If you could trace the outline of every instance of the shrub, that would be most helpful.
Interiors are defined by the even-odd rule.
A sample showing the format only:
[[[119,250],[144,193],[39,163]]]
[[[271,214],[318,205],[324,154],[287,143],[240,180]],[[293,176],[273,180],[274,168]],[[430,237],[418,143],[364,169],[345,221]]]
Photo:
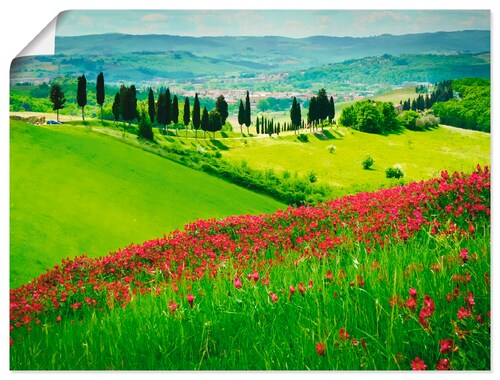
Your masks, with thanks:
[[[312,171],[308,173],[308,178],[311,183],[313,183],[317,181],[317,174],[313,171]]]
[[[371,156],[368,156],[363,160],[362,165],[364,170],[366,170],[370,169],[372,165],[373,165],[375,161],[374,160]]]
[[[394,178],[399,179],[405,176],[400,165],[394,165],[396,166],[387,169],[386,172],[386,177],[389,178]]]
[[[398,117],[403,126],[411,130],[417,130],[416,123],[417,119],[419,119],[420,115],[418,112],[411,110],[409,111],[405,111],[401,114]]]
[[[327,146],[327,151],[328,149],[329,153],[334,153],[336,150],[336,146],[332,145],[328,145],[330,146]]]

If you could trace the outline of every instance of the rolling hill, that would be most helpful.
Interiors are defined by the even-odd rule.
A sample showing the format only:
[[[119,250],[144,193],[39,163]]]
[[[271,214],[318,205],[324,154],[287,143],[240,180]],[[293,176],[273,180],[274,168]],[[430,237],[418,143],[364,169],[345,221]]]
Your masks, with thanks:
[[[193,170],[137,148],[121,143],[115,139],[94,133],[82,127],[56,126],[33,126],[23,122],[12,121],[10,131],[10,229],[11,286],[16,286],[38,275],[64,258],[84,254],[91,256],[102,254],[134,242],[138,242],[170,232],[198,218],[219,218],[230,215],[268,213],[286,206],[270,198],[254,193],[198,171]]]

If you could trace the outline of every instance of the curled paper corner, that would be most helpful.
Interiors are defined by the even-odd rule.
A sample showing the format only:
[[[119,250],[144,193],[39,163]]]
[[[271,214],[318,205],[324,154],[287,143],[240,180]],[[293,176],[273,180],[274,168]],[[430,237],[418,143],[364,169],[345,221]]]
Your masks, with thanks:
[[[15,57],[18,58],[27,56],[42,55],[55,55],[55,38],[57,21],[59,16],[58,14],[27,46]]]

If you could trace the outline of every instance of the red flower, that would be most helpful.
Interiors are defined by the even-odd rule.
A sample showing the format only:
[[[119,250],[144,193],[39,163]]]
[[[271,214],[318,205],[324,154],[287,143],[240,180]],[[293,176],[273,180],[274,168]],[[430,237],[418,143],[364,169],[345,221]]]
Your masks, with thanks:
[[[237,289],[241,289],[242,287],[242,285],[240,279],[237,277],[235,277],[234,281],[234,285]]]
[[[412,311],[415,311],[417,304],[415,298],[411,298],[406,302],[406,306]]]
[[[292,284],[289,289],[290,291],[289,299],[291,299],[293,295],[296,291],[295,287]]]
[[[464,308],[465,307],[461,307],[457,312],[458,319],[463,319],[467,318],[471,315],[469,310]]]
[[[409,291],[410,297],[415,298],[416,298],[417,294],[417,292],[415,288],[410,288]]]
[[[56,321],[58,323],[62,322],[61,321],[61,316],[57,316]]]
[[[453,339],[449,338],[445,339],[440,340],[439,345],[440,343],[440,352],[444,354],[447,353],[451,352],[454,350],[455,346]]]
[[[254,282],[257,282],[258,281],[260,277],[258,272],[256,271],[252,272],[252,273],[247,275],[248,280],[253,279]]]
[[[440,359],[436,365],[436,369],[439,370],[450,370],[450,360],[448,359]]]
[[[427,366],[425,365],[424,361],[419,358],[420,357],[415,357],[411,364],[413,370],[426,370]]]
[[[317,343],[316,346],[316,350],[318,354],[318,355],[323,356],[325,355],[325,350],[326,348],[324,343]]]
[[[340,328],[339,333],[340,338],[341,340],[345,340],[350,338],[350,336],[345,328]]]
[[[333,272],[332,274],[331,270],[328,270],[326,274],[326,280],[330,282],[334,281],[333,280]]]
[[[193,304],[194,300],[196,297],[195,298],[192,294],[188,294],[187,299],[188,303],[190,304],[191,308],[193,308]]]
[[[305,296],[305,289],[302,282],[300,282],[298,288],[298,289],[302,296]]]

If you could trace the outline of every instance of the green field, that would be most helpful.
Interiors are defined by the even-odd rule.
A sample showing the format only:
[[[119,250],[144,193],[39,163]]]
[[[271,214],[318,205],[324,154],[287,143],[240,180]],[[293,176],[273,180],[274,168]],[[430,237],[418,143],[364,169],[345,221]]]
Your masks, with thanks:
[[[290,134],[278,137],[241,140],[233,139],[222,140],[228,149],[222,151],[223,158],[238,164],[244,160],[250,167],[263,170],[272,169],[279,173],[286,171],[297,172],[301,175],[314,171],[317,175],[318,182],[330,185],[334,188],[334,194],[342,195],[394,185],[394,180],[385,178],[386,169],[400,163],[405,174],[405,182],[427,179],[438,176],[442,170],[455,171],[470,171],[478,165],[490,165],[490,134],[443,126],[432,130],[425,132],[415,132],[407,130],[399,134],[393,134],[386,136],[376,135],[355,131],[341,127],[328,128],[321,134],[308,134],[308,142],[299,142],[296,135]],[[376,160],[371,170],[363,170],[361,163],[368,154]],[[335,152],[331,154],[327,148],[332,145],[336,147]]]
[[[118,142],[115,138],[91,132],[88,128],[68,126],[33,126],[23,122],[11,121],[10,133],[10,286],[14,287],[33,279],[65,258],[86,253],[90,256],[101,256],[112,250],[160,236],[198,218],[222,217],[230,215],[268,213],[285,206],[271,198],[248,191],[203,173],[188,168],[137,148]]]

